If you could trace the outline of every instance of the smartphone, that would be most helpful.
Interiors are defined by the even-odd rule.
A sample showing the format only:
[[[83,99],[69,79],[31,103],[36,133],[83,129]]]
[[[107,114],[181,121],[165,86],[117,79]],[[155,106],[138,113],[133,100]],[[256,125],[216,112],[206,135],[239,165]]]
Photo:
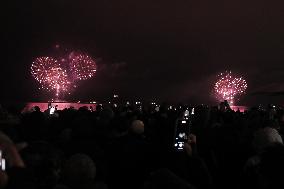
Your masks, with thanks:
[[[179,119],[181,120],[177,120],[175,131],[174,145],[174,149],[177,151],[183,151],[185,142],[187,142],[190,132],[190,126],[191,124],[189,119]]]
[[[6,169],[6,162],[4,158],[3,159],[3,154],[1,150],[0,151],[0,166],[2,171],[5,171]]]
[[[155,111],[158,112],[159,112],[160,109],[158,105],[155,107]]]
[[[187,108],[184,112],[184,117],[188,117],[189,115],[189,110]]]
[[[55,110],[55,107],[51,107],[50,110],[49,114],[50,112],[50,115],[54,114]]]

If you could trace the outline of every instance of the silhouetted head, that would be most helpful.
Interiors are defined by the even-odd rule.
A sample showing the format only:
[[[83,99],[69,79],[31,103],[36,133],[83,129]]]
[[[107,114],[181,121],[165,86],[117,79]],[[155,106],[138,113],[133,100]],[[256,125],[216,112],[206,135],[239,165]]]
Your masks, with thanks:
[[[40,112],[40,110],[39,106],[35,106],[34,109],[36,112]]]
[[[73,186],[77,187],[81,186],[85,186],[91,183],[92,183],[96,176],[96,166],[94,162],[88,155],[82,154],[75,154],[70,157],[63,168],[62,172],[62,176],[65,184],[70,187],[73,188]]]
[[[266,127],[264,128],[259,130],[255,132],[254,137],[252,144],[255,151],[259,153],[263,151],[266,147],[273,145],[274,143],[278,143],[283,144],[282,137],[281,137],[276,129],[270,127]]]
[[[260,156],[261,159],[259,169],[260,173],[259,184],[262,188],[284,188],[283,175],[282,173],[284,169],[284,146],[281,144],[275,144],[265,149],[267,150]]]
[[[144,125],[143,121],[139,120],[135,120],[131,123],[130,130],[132,133],[140,135],[144,133]]]
[[[102,105],[98,104],[97,106],[96,104],[96,111],[101,111],[103,109]]]

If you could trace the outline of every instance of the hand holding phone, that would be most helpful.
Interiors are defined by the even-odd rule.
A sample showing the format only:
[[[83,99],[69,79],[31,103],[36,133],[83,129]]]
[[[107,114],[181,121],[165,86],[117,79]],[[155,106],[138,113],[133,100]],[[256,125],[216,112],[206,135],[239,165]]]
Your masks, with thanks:
[[[7,165],[10,167],[25,167],[25,165],[15,145],[14,144],[6,143],[2,143],[0,147],[0,168],[3,172],[6,168],[6,164]]]
[[[188,117],[189,115],[189,110],[187,108],[184,112],[184,117]]]
[[[188,141],[185,143],[184,148],[185,152],[190,156],[191,156],[195,153],[193,147],[194,149],[193,145],[194,147],[196,143],[196,136],[194,134],[190,134],[189,137]]]
[[[184,150],[184,146],[187,141],[188,141],[190,132],[190,127],[191,123],[190,120],[186,119],[178,119],[177,122],[175,131],[174,146],[175,150],[179,151],[183,151]]]
[[[49,114],[50,112],[50,115],[54,114],[55,110],[55,107],[51,107],[50,110]]]

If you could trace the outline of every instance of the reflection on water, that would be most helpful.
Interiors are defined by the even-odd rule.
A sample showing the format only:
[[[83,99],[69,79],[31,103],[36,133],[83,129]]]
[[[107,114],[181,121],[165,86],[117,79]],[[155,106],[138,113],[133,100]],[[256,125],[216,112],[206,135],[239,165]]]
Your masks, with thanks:
[[[79,109],[81,107],[87,106],[88,108],[93,107],[91,108],[95,110],[96,108],[96,104],[82,103],[77,103],[59,102],[53,102],[52,101],[51,106],[54,107],[56,106],[58,110],[62,110],[66,108],[71,108],[71,107],[75,109]],[[22,113],[31,111],[32,108],[36,106],[38,106],[42,112],[48,109],[48,102],[28,102],[25,107],[22,111]]]
[[[230,106],[232,110],[233,109],[235,111],[237,111],[239,108],[240,112],[245,112],[243,111],[248,110],[248,107],[246,106]]]
[[[84,106],[91,107],[95,110],[96,104],[81,103],[77,103],[59,102],[52,102],[51,105],[55,107],[57,104],[57,109],[60,110],[64,110],[62,109],[73,107],[75,109],[79,109],[79,108]],[[42,111],[48,109],[48,103],[46,102],[28,102],[25,107],[22,111],[23,112],[27,112],[31,110],[34,106],[38,106],[41,110]],[[248,110],[248,108],[247,106],[229,106],[235,111],[240,110],[240,112],[245,112],[243,111]]]

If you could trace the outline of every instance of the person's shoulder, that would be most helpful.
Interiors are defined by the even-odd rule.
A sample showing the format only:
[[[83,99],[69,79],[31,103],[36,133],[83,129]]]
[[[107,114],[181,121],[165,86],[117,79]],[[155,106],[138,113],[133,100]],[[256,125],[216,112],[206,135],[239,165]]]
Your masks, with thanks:
[[[108,187],[104,182],[100,182],[99,181],[95,182],[93,186],[95,186],[92,188],[97,189],[108,189]]]

